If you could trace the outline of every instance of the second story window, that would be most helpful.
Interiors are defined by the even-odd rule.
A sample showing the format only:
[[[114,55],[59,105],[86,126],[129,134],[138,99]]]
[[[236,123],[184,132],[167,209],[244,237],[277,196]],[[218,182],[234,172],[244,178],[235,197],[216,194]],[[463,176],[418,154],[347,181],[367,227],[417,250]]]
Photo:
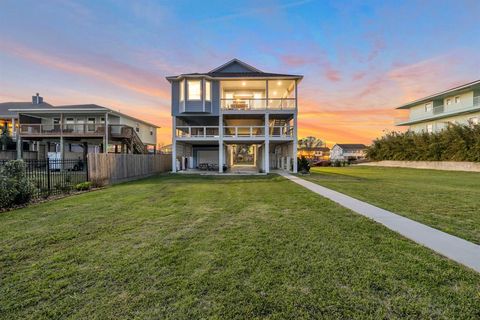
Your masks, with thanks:
[[[450,98],[446,100],[446,105],[451,105],[451,101],[452,102]]]
[[[207,101],[211,101],[211,82],[209,81],[205,81],[205,100]]]
[[[185,82],[183,79],[180,83],[180,101],[184,101],[185,99]]]
[[[432,103],[426,103],[425,106],[425,112],[430,112],[433,110],[433,106]]]
[[[456,97],[455,98],[455,102],[456,104],[460,103],[460,97],[458,96]]]
[[[188,80],[187,82],[188,100],[201,100],[201,81],[199,80]]]
[[[138,134],[140,130],[139,123],[137,123],[135,129]]]

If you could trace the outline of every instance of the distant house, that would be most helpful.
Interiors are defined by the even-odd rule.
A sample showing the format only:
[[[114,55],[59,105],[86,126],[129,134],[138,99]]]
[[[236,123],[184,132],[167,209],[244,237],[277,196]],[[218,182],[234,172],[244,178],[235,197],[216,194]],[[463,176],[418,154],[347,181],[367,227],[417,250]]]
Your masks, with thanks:
[[[368,147],[363,144],[335,144],[332,148],[330,154],[330,160],[334,161],[337,160],[358,160],[365,159],[365,152]]]
[[[410,131],[417,132],[426,132],[431,133],[440,131],[452,124],[460,124],[465,125],[470,124],[475,125],[480,123],[480,80],[472,82],[419,99],[397,107],[397,109],[408,110],[409,114],[406,118],[396,119],[396,126],[408,126]]]
[[[133,153],[141,153],[154,152],[156,144],[156,132],[157,126],[106,107],[93,104],[56,106],[43,102],[43,98],[38,95],[32,97],[32,102],[10,102],[0,103],[0,119],[1,123],[15,143],[16,158],[25,158],[27,152],[30,159],[33,152],[36,159],[44,159],[54,152],[56,158],[67,159],[74,159],[85,158],[88,152]]]
[[[326,147],[327,146],[324,146],[320,147],[299,147],[298,150],[298,157],[302,157],[302,156],[306,158],[310,161],[312,162],[316,162],[324,160],[328,160],[330,155],[330,148]]]

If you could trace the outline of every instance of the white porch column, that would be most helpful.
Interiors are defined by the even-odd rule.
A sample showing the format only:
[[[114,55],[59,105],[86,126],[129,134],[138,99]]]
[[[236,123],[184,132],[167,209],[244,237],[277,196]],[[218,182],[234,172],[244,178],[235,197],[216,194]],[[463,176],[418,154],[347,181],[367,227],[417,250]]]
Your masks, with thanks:
[[[108,113],[105,113],[105,126],[104,143],[104,153],[108,153],[108,149],[109,135],[108,136],[109,130],[109,124]],[[132,152],[133,154],[133,149]]]
[[[176,118],[174,115],[172,118],[172,173],[175,173],[176,171]]]
[[[15,140],[16,140],[17,135],[17,131],[15,125],[15,118],[13,117],[11,118],[12,128],[12,139]]]
[[[293,155],[292,159],[293,163],[293,173],[297,173],[298,170],[297,165],[297,145],[298,141],[297,136],[297,111],[295,111],[294,115],[294,119],[293,138]]]
[[[269,114],[267,111],[265,114],[265,124],[264,128],[265,132],[265,142],[264,153],[265,173],[269,173],[270,164],[269,159],[269,138],[270,134],[269,129]]]
[[[22,159],[22,143],[21,139],[22,140],[20,136],[18,136],[17,139],[17,158],[18,160]]]
[[[63,160],[64,160],[64,140],[63,136],[60,136],[60,159]]]
[[[223,125],[223,115],[221,112],[223,111],[220,111],[219,120],[219,162],[219,173],[223,173],[224,153],[223,134],[224,134]]]

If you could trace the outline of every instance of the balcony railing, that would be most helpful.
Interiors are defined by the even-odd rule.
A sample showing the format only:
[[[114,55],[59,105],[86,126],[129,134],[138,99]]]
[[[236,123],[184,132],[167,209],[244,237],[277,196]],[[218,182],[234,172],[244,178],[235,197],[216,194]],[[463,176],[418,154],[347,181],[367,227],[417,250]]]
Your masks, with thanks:
[[[177,126],[176,129],[176,137],[191,138],[210,138],[219,137],[219,127],[217,126]]]
[[[263,126],[224,126],[224,137],[231,138],[238,138],[247,137],[251,138],[256,137],[264,137],[265,135],[265,127]]]
[[[274,110],[295,110],[296,106],[296,99],[292,98],[272,98],[268,99],[264,98],[250,99],[235,98],[233,99],[221,99],[221,105],[222,109],[227,110],[267,110],[265,109]]]
[[[283,126],[271,126],[273,127],[269,127],[269,134],[271,137],[278,138],[292,138],[293,136],[293,127]]]
[[[64,125],[56,124],[20,124],[19,129],[19,135],[22,136],[105,136],[105,124],[62,124]],[[134,128],[129,126],[112,124],[108,126],[110,128],[108,133],[110,137],[129,138],[134,135]]]
[[[463,112],[471,110],[471,109],[480,108],[480,95],[473,98],[472,105],[466,107],[455,109],[450,109],[449,106],[455,106],[453,105],[443,105],[435,106],[427,110],[423,113],[419,114],[413,114],[409,116],[395,118],[395,124],[399,125],[397,124],[419,121],[426,120],[433,117],[440,115],[452,115]]]
[[[219,138],[219,126],[176,126],[176,138]],[[265,137],[265,126],[224,126],[223,129],[225,138],[250,138]],[[273,138],[293,138],[293,127],[283,126],[271,126],[269,129],[269,135]]]

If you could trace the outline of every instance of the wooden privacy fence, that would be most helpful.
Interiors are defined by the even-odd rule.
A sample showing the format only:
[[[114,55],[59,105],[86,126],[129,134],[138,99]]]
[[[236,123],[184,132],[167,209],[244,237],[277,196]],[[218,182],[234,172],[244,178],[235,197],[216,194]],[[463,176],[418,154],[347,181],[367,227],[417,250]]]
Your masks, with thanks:
[[[171,171],[171,154],[148,155],[138,154],[116,154],[88,153],[88,171],[89,181],[99,184],[111,184],[138,179],[158,173]]]

